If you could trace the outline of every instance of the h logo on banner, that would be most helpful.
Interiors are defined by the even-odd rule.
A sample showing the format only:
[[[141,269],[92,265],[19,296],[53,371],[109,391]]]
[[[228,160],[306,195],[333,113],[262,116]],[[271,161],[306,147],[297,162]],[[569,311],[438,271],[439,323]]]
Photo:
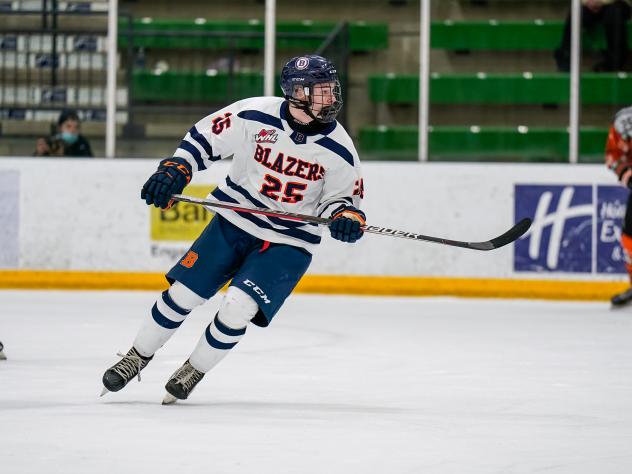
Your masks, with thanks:
[[[562,185],[515,185],[515,208],[516,216],[533,218],[532,228],[514,245],[514,270],[519,271],[532,272],[625,273],[619,245],[620,230],[622,223],[621,207],[625,208],[627,197],[627,190],[620,186]]]

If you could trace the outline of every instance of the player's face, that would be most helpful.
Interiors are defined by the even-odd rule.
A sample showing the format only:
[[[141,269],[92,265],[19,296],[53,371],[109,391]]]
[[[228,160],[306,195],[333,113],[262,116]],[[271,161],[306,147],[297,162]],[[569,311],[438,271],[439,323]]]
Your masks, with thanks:
[[[301,86],[295,86],[293,97],[310,105],[311,114],[315,117],[321,117],[328,120],[334,118],[337,112],[334,108],[339,109],[342,104],[339,99],[340,95],[340,85],[336,80],[330,82],[318,83],[309,88],[304,88]]]
[[[333,82],[328,82],[326,83],[321,83],[314,85],[313,89],[312,98],[312,109],[315,115],[316,115],[325,107],[333,105],[336,101],[334,93],[334,89],[337,83]]]
[[[323,108],[331,106],[337,101],[334,93],[336,85],[336,82],[327,82],[325,83],[318,83],[313,86],[311,92],[311,110],[314,115],[318,116]],[[309,101],[302,87],[297,87],[295,91],[295,97],[300,100]]]

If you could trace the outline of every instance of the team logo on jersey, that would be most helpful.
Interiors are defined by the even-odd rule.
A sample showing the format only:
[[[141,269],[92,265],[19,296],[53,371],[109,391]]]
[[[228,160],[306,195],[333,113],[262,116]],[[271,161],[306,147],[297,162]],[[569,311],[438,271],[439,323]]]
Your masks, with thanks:
[[[305,57],[301,57],[297,59],[295,63],[295,67],[299,70],[301,70],[306,69],[309,65],[309,59]]]
[[[278,135],[275,129],[263,129],[258,133],[254,137],[256,143],[276,143],[277,139],[278,139]]]

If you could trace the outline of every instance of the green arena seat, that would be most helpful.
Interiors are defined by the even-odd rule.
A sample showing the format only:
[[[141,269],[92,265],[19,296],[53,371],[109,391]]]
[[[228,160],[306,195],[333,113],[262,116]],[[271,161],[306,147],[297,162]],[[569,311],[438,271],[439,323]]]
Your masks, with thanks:
[[[562,37],[564,22],[560,20],[536,20],[526,21],[500,21],[496,20],[480,21],[454,21],[450,20],[433,22],[431,28],[431,47],[435,49],[460,50],[496,50],[500,51],[521,50],[552,50],[558,46]],[[605,49],[605,37],[603,28],[597,28],[593,33],[583,33],[582,41],[586,49]],[[628,26],[628,36],[632,41],[632,25]]]
[[[264,45],[263,37],[231,36],[231,33],[240,34],[254,33],[264,34],[264,22],[259,20],[208,20],[204,19],[188,20],[154,19],[146,18],[132,20],[132,31],[145,34],[135,36],[133,42],[135,47],[170,49],[224,49],[228,48],[245,49],[262,49]],[[302,49],[311,51],[316,49],[336,26],[336,22],[302,20],[304,21],[277,21],[277,33],[294,33],[295,37],[282,36],[277,39],[277,49]],[[358,52],[384,49],[388,48],[388,23],[354,21],[349,23],[349,50]],[[119,47],[123,48],[127,46],[129,24],[127,19],[120,19],[119,24]],[[218,36],[195,36],[195,32],[215,32]],[[300,34],[314,34],[320,36],[310,38],[300,37]]]
[[[564,162],[568,161],[568,131],[564,128],[526,127],[512,127],[442,126],[431,128],[429,134],[429,153],[432,159],[439,160],[504,161],[508,159],[512,161],[527,161]],[[416,126],[378,126],[361,128],[358,137],[361,160],[417,160],[418,130]],[[604,128],[586,128],[581,129],[580,138],[580,153],[584,162],[602,162],[608,130]]]
[[[432,74],[430,85],[430,99],[432,104],[567,104],[569,100],[569,75],[561,73],[532,73],[527,72],[519,74]],[[582,75],[581,86],[581,99],[583,105],[624,105],[632,102],[632,76],[625,73],[587,73]],[[384,102],[394,104],[413,104],[418,102],[419,82],[417,75],[386,74],[369,76],[369,99],[375,103]]]
[[[159,102],[209,103],[216,102],[227,103],[247,97],[262,95],[263,87],[263,73],[239,73],[231,76],[227,73],[219,72],[210,74],[189,72],[176,72],[168,71],[158,74],[146,71],[135,71],[132,75],[132,87],[134,101]]]

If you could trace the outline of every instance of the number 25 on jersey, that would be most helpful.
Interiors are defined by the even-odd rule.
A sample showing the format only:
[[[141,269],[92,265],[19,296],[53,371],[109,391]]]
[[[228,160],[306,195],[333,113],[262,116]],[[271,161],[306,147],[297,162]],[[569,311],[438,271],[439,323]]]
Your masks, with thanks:
[[[307,185],[303,183],[293,182],[288,182],[283,187],[283,183],[277,178],[267,173],[264,177],[265,181],[260,189],[260,193],[277,202],[280,198],[282,202],[289,203],[296,203],[303,200],[303,195],[300,193],[307,188]]]

